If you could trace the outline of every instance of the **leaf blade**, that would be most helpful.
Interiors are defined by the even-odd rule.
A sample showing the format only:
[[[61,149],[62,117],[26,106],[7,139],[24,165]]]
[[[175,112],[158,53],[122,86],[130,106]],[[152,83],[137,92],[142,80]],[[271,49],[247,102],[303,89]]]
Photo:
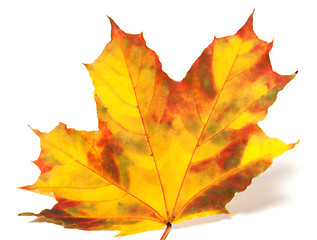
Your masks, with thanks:
[[[41,155],[35,163],[41,170],[41,174],[36,183],[21,188],[56,197],[58,203],[50,210],[43,210],[40,214],[26,213],[21,215],[42,216],[55,223],[61,223],[66,227],[76,227],[88,230],[97,229],[120,230],[120,236],[159,228],[199,216],[229,213],[225,207],[237,192],[245,190],[253,178],[268,168],[273,158],[294,147],[296,144],[286,144],[279,140],[267,137],[256,124],[265,118],[268,108],[275,102],[277,95],[296,75],[280,75],[273,71],[270,62],[269,53],[273,45],[258,38],[253,30],[253,12],[246,23],[235,35],[215,39],[195,62],[181,83],[173,81],[162,70],[162,66],[155,52],[147,47],[142,34],[131,35],[123,32],[110,17],[111,29],[111,40],[97,59],[92,64],[85,64],[93,81],[95,98],[99,123],[99,130],[90,132],[74,130],[61,123],[48,134],[33,130],[41,139]]]

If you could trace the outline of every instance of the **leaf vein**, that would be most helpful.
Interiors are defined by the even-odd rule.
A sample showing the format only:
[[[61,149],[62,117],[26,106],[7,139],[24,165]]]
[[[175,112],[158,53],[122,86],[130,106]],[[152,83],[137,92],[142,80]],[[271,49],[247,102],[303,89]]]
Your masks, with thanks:
[[[186,177],[193,158],[198,147],[200,143],[200,141],[211,117],[220,97],[221,94],[226,84],[226,82],[230,73],[232,70],[236,60],[238,58],[238,54],[240,50],[243,43],[243,41],[242,41],[237,54],[232,64],[225,81],[224,82],[221,89],[220,90],[214,103],[210,113],[206,122],[197,141],[196,145],[194,149],[188,164],[183,178],[177,196],[173,210],[173,217],[176,217],[175,212],[178,201],[182,187],[183,187],[185,180]]]
[[[139,102],[135,87],[133,83],[133,81],[128,64],[127,59],[124,52],[122,44],[122,42],[120,46],[124,57],[127,69],[128,72],[130,77],[131,83],[133,89],[137,104],[137,106],[143,127],[144,131],[147,141],[149,148],[151,152],[151,156],[152,156],[157,174],[161,188],[163,196],[166,212],[167,217],[168,215],[167,206],[165,194],[161,179],[160,174],[158,170],[157,164],[152,147],[150,141],[145,124],[142,114],[139,104]],[[141,58],[142,58],[139,67],[139,73],[140,73],[142,65],[143,54],[145,53],[145,49],[142,53]]]
[[[91,168],[86,165],[82,163],[78,160],[72,156],[55,145],[50,142],[46,140],[44,141],[46,141],[51,145],[57,149],[58,150],[65,154],[65,155],[69,157],[82,166],[86,168],[90,171],[97,175],[103,179],[116,187],[122,191],[128,194],[132,197],[134,198],[149,208],[164,222],[164,220],[162,216],[152,207],[148,204],[143,201],[131,193],[124,189],[120,186],[116,184],[110,180],[106,178],[107,177],[101,175],[97,172]]]

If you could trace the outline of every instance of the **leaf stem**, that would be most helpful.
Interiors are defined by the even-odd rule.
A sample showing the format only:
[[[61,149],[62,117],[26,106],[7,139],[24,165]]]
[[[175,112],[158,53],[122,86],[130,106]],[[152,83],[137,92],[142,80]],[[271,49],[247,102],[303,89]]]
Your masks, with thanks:
[[[168,235],[171,230],[172,225],[169,221],[166,226],[167,226],[160,240],[165,240],[166,239]]]

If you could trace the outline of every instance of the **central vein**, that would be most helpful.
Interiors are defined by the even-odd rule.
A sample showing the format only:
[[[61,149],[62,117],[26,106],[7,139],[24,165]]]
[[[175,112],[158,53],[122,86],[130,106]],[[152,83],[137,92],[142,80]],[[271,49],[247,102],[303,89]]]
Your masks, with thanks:
[[[143,127],[146,139],[147,142],[151,153],[157,174],[163,196],[166,213],[166,218],[169,218],[169,214],[167,208],[166,198],[162,182],[160,174],[158,168],[157,164],[153,151],[150,141],[149,136],[143,117],[139,104],[139,102],[138,97],[136,92],[136,88],[134,85],[132,77],[130,72],[129,67],[125,53],[121,44],[121,49],[124,57],[127,69],[133,90],[136,100],[137,106]],[[139,67],[138,78],[136,82],[138,82],[142,66],[143,54],[144,56],[145,49],[142,53]]]

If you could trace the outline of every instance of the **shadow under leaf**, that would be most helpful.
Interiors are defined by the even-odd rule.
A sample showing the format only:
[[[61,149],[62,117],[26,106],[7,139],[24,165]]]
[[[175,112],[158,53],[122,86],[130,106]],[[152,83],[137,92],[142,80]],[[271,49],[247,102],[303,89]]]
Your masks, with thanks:
[[[288,180],[294,176],[296,171],[292,165],[287,160],[279,159],[265,172],[258,177],[254,178],[251,185],[243,192],[237,193],[230,203],[226,207],[229,211],[235,215],[238,214],[251,214],[257,212],[264,211],[267,209],[285,204],[287,202],[291,201],[287,194],[286,189],[289,189]],[[173,228],[177,229],[192,226],[221,221],[227,219],[231,219],[233,215],[222,214],[220,215],[201,217],[197,217],[187,221],[173,225]]]

